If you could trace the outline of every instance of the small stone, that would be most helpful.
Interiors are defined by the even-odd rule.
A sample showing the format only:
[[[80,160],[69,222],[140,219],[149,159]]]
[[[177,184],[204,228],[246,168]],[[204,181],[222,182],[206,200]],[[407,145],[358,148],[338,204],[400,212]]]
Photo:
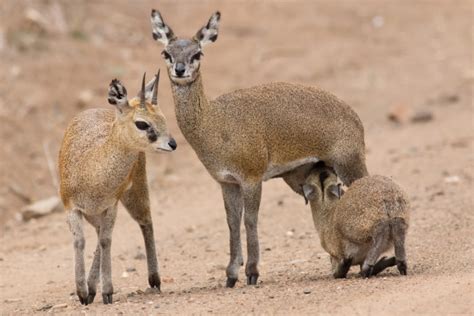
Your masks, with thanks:
[[[145,290],[145,294],[159,294],[161,293],[159,289],[157,288],[148,288]]]
[[[68,304],[64,303],[60,304],[57,304],[53,306],[52,305],[52,309],[56,309],[67,308],[68,306]]]
[[[306,289],[302,292],[305,294],[309,294],[312,292],[310,291],[312,290]]]
[[[372,18],[372,26],[375,28],[379,28],[383,27],[385,20],[384,22],[384,17],[379,15],[377,15]]]
[[[174,278],[170,277],[162,277],[161,281],[164,283],[172,283],[174,282]]]
[[[125,271],[124,271],[121,276],[123,278],[128,278],[129,276],[129,274]]]
[[[408,120],[409,115],[411,111],[410,112],[410,108],[407,105],[403,104],[399,104],[394,106],[393,106],[390,110],[387,116],[390,121],[401,124],[402,123],[406,123]]]
[[[459,176],[455,175],[453,176],[449,176],[445,178],[444,179],[445,183],[453,184],[455,183],[459,183],[461,180]]]
[[[433,112],[425,111],[418,111],[420,112],[416,112],[411,118],[411,122],[416,123],[422,123],[432,121],[434,117],[432,113]]]
[[[272,249],[269,247],[267,247],[263,250],[267,251],[271,251]]]
[[[130,267],[126,269],[126,272],[136,272],[137,271],[136,268],[132,267]]]
[[[135,260],[144,260],[146,259],[146,255],[144,253],[140,252],[138,252],[134,257]]]
[[[54,306],[51,304],[46,304],[41,307],[36,309],[36,311],[45,311],[50,309]]]
[[[5,299],[4,302],[7,303],[12,303],[21,301],[21,299],[19,298],[8,298],[10,299]]]
[[[287,231],[286,234],[286,236],[290,237],[294,235],[294,231]]]

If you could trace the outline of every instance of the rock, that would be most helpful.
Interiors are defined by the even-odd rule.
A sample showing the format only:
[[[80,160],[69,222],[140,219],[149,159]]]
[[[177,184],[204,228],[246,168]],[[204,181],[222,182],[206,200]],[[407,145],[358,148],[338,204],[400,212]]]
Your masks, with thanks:
[[[309,294],[312,292],[310,291],[312,290],[306,289],[302,292],[305,294]]]
[[[140,252],[139,252],[135,255],[134,259],[137,260],[142,260],[146,259],[146,255],[144,253]]]
[[[36,311],[46,311],[52,308],[54,306],[51,304],[46,304],[41,307],[36,309]]]
[[[294,235],[294,231],[291,230],[286,232],[286,236],[290,237]]]
[[[397,105],[392,107],[389,112],[387,116],[390,121],[397,123],[406,123],[408,120],[411,111],[409,107],[403,104],[399,104]]]
[[[161,280],[163,283],[172,283],[174,282],[174,278],[170,277],[162,277]]]
[[[156,288],[148,288],[145,290],[145,294],[160,294],[160,290]]]
[[[453,176],[449,176],[445,178],[444,179],[445,183],[453,184],[455,183],[459,183],[461,180],[459,176],[455,175]]]
[[[25,207],[21,209],[21,219],[24,221],[28,221],[32,219],[39,218],[50,214],[55,212],[59,212],[63,211],[63,206],[60,199],[56,196],[52,197],[38,201]]]
[[[124,271],[121,276],[121,278],[128,278],[129,276],[129,274],[125,271]]]
[[[21,299],[19,298],[8,298],[10,299],[5,299],[4,302],[7,303],[12,303],[21,301]]]
[[[384,26],[384,17],[379,15],[372,17],[372,26],[375,28],[380,28]]]
[[[433,116],[432,112],[428,111],[418,111],[420,112],[416,112],[411,118],[411,122],[416,123],[428,122],[433,120],[434,116]]]
[[[137,271],[136,268],[132,267],[130,267],[126,269],[126,272],[136,272]]]

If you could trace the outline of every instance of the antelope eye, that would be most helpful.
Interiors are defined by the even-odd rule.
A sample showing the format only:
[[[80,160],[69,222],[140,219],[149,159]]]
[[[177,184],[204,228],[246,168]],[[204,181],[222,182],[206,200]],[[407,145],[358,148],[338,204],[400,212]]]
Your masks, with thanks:
[[[169,60],[170,63],[172,60],[171,55],[167,52],[165,50],[162,52],[162,56],[167,60]]]
[[[136,121],[135,123],[136,127],[140,130],[147,130],[150,126],[149,124],[143,121]]]
[[[195,60],[199,61],[201,57],[202,55],[203,57],[203,53],[201,52],[197,52],[199,53],[194,54],[191,59],[191,63],[195,61]]]

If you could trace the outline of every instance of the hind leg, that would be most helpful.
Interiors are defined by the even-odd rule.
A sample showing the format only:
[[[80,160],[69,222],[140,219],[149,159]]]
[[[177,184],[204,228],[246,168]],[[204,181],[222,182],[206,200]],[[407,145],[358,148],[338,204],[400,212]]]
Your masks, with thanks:
[[[74,239],[73,243],[74,247],[75,272],[76,292],[82,305],[88,305],[88,291],[86,283],[85,266],[84,257],[85,239],[83,229],[82,212],[76,208],[69,211],[68,216],[68,223]]]
[[[405,240],[407,225],[403,219],[399,218],[395,218],[391,225],[395,251],[396,264],[399,271],[401,275],[407,275],[407,267],[405,247]]]
[[[96,295],[96,291],[100,276],[100,259],[101,259],[99,238],[100,224],[100,216],[91,216],[85,215],[86,220],[96,229],[98,240],[92,264],[90,269],[89,274],[87,281],[88,291],[87,303],[90,304],[93,302]]]
[[[395,257],[386,258],[385,256],[380,259],[377,262],[374,266],[373,272],[372,275],[374,275],[374,276],[386,269],[386,268],[391,267],[396,265],[396,261]]]
[[[390,226],[386,224],[382,224],[377,227],[375,231],[375,235],[373,238],[372,244],[362,265],[361,274],[362,277],[367,278],[373,276],[377,259],[381,253],[385,251],[390,237]]]

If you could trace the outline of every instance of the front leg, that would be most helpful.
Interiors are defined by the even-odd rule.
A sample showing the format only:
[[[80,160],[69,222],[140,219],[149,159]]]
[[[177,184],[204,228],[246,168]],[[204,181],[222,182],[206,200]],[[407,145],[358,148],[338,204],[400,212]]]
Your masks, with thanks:
[[[140,153],[137,161],[133,169],[132,178],[132,185],[130,189],[125,192],[121,198],[121,201],[131,216],[139,225],[143,235],[146,251],[148,274],[148,282],[150,287],[160,289],[161,284],[158,269],[158,264],[155,246],[154,233],[150,207],[146,171],[146,158],[144,153]]]
[[[85,266],[84,257],[85,240],[83,230],[83,225],[82,214],[79,209],[74,209],[69,212],[68,217],[68,223],[74,239],[74,247],[75,273],[76,291],[80,301],[84,305],[88,305],[88,292],[86,284]]]
[[[100,272],[102,279],[102,288],[103,304],[111,304],[112,302],[113,289],[111,271],[111,251],[112,233],[115,221],[117,210],[117,205],[114,205],[106,210],[102,215],[100,226],[99,236],[100,252]]]
[[[244,220],[247,238],[247,248],[248,258],[245,271],[246,273],[248,285],[256,285],[259,277],[258,265],[259,261],[259,245],[257,225],[258,223],[258,214],[261,198],[262,182],[256,183],[245,183],[241,186],[245,213],[244,214]]]
[[[227,279],[226,286],[230,288],[234,287],[237,280],[240,267],[243,263],[240,233],[240,229],[243,207],[240,186],[236,184],[225,183],[221,183],[221,185],[226,213],[226,217],[230,234],[230,260],[226,270]]]

